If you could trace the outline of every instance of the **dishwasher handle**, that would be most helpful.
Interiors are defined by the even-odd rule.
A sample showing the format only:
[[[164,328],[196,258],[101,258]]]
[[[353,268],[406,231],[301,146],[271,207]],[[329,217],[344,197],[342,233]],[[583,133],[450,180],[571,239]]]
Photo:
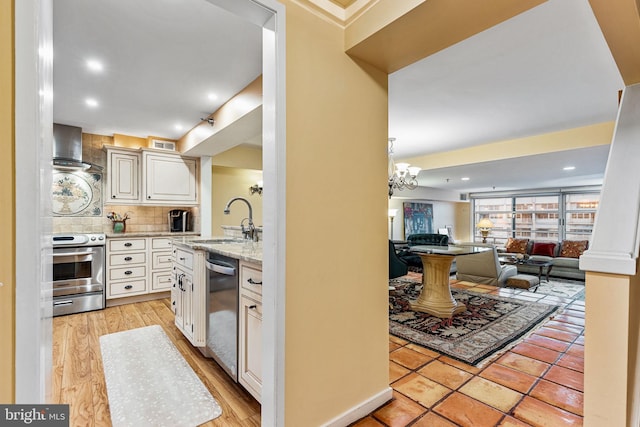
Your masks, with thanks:
[[[225,275],[234,276],[236,273],[236,268],[235,268],[231,266],[208,261],[205,261],[206,268],[211,271],[212,271]]]

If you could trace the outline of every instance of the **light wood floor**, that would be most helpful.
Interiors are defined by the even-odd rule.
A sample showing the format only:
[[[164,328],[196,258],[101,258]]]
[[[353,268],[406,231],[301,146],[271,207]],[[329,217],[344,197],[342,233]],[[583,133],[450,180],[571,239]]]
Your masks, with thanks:
[[[213,360],[206,358],[188,342],[175,326],[168,299],[157,300],[113,307],[98,311],[57,317],[53,319],[53,352],[52,403],[70,404],[70,426],[110,426],[111,424],[99,342],[99,336],[107,334],[152,325],[160,325],[220,405],[223,411],[221,416],[202,426],[260,426],[260,404],[240,386],[232,381]]]

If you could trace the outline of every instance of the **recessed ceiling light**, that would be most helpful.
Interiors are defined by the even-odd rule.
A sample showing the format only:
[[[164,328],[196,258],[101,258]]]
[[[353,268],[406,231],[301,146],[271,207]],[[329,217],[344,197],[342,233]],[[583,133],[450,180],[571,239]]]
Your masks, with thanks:
[[[183,130],[183,126],[181,124],[177,124],[173,127],[175,127],[175,129],[179,131]]]
[[[567,166],[562,169],[566,171],[574,170],[575,168],[575,166]]]
[[[90,59],[92,60],[87,60],[86,65],[89,70],[95,72],[100,72],[103,70],[103,66],[101,62],[96,60]]]
[[[218,99],[218,96],[214,93],[210,93],[207,95],[209,100],[214,101]]]
[[[464,181],[468,181],[471,179],[468,177],[462,177],[461,180]]]
[[[90,107],[94,108],[98,106],[98,101],[92,98],[87,98],[85,101],[86,105]]]

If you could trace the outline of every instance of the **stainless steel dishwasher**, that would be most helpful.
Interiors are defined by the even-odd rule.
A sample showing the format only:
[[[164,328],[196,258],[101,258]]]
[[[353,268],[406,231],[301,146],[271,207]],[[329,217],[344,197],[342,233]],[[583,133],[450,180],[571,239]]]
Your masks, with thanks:
[[[207,355],[211,357],[236,381],[238,377],[238,322],[239,288],[239,263],[237,259],[209,252],[206,260],[208,297],[207,302],[207,336],[206,345]]]

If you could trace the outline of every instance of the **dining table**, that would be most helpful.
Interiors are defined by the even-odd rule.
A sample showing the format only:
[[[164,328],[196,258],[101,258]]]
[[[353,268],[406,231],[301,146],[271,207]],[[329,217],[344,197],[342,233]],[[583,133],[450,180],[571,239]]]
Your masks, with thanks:
[[[468,256],[492,249],[487,245],[471,245],[454,245],[442,246],[420,245],[412,246],[409,250],[420,256],[423,264],[423,287],[417,299],[411,302],[412,310],[426,313],[444,319],[450,319],[455,315],[466,311],[466,306],[452,296],[450,285],[450,270],[453,260],[458,256]]]

